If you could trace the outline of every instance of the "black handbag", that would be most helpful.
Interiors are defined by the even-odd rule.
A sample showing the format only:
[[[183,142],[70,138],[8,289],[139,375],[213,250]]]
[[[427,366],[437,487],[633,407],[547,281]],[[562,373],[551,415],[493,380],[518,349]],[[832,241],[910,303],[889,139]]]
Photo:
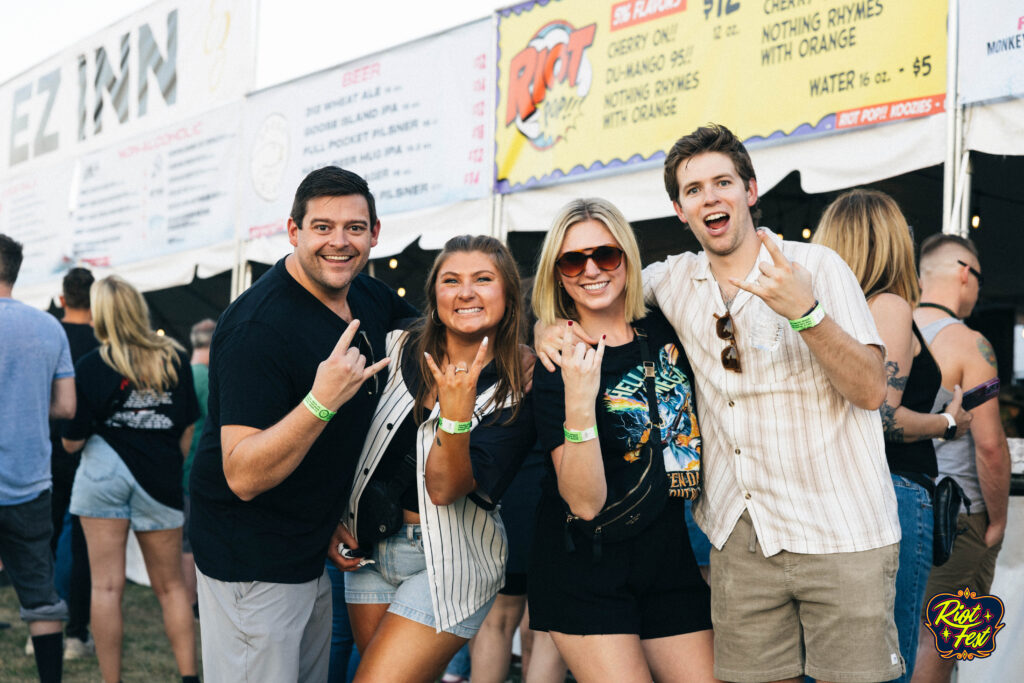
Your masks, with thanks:
[[[614,501],[607,502],[603,509],[591,520],[585,520],[576,515],[565,505],[566,520],[565,527],[567,551],[575,551],[572,535],[574,531],[591,540],[594,561],[600,559],[602,542],[616,542],[636,536],[660,515],[668,497],[669,487],[664,462],[660,412],[654,380],[655,366],[651,359],[646,333],[639,328],[633,328],[638,338],[645,378],[651,427],[647,441],[640,449],[639,458],[642,463],[637,479],[629,483],[623,496]]]
[[[370,480],[359,498],[356,535],[360,548],[371,553],[377,542],[397,533],[403,525],[403,509],[400,502],[401,495],[415,479],[416,457],[415,453],[407,453],[398,469],[389,481]]]
[[[961,503],[966,507],[969,515],[971,502],[957,482],[949,476],[942,478],[935,486],[933,497],[934,531],[933,536],[933,566],[940,566],[947,562],[951,554],[956,537],[965,531],[957,529],[958,519]]]

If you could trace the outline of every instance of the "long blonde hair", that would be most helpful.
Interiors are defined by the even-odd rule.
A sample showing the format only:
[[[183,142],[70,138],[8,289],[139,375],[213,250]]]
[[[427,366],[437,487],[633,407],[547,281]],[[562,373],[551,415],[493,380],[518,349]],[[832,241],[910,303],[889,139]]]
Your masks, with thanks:
[[[841,195],[827,207],[816,229],[812,242],[832,248],[845,260],[858,279],[866,298],[870,299],[879,293],[893,293],[905,299],[913,308],[920,300],[920,286],[914,262],[914,245],[907,222],[895,201],[889,195],[875,190],[855,189]]]
[[[183,347],[171,338],[157,334],[150,326],[148,307],[142,295],[128,282],[117,276],[109,276],[94,283],[89,291],[96,338],[101,342],[100,352],[103,362],[128,379],[135,389],[163,393],[177,385],[178,379],[179,352],[183,352]]]

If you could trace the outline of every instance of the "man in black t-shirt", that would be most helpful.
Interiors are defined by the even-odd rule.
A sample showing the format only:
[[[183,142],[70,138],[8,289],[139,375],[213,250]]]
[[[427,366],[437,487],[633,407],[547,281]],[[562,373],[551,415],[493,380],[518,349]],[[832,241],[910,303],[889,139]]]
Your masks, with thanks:
[[[68,601],[69,615],[66,631],[64,659],[72,659],[94,656],[95,648],[88,631],[91,599],[91,581],[86,542],[78,516],[71,515],[71,557]],[[68,271],[63,280],[60,301],[63,312],[61,324],[68,338],[72,362],[76,363],[83,356],[100,345],[93,331],[90,304],[90,289],[95,279],[88,269],[77,267]],[[72,486],[82,453],[67,454],[61,442],[64,421],[51,421],[50,435],[52,447],[51,469],[52,475],[52,498],[53,532],[51,546],[55,555],[70,501]]]
[[[360,274],[380,233],[373,197],[362,177],[334,166],[311,172],[298,187],[287,227],[294,252],[280,261],[222,314],[214,334],[210,363],[208,416],[192,468],[190,536],[197,568],[205,679],[212,680],[324,681],[327,675],[331,613],[331,586],[324,567],[327,545],[339,520],[383,378],[375,374],[386,366],[384,340],[391,321],[416,315],[416,311],[384,284]],[[342,569],[356,569],[356,559]]]

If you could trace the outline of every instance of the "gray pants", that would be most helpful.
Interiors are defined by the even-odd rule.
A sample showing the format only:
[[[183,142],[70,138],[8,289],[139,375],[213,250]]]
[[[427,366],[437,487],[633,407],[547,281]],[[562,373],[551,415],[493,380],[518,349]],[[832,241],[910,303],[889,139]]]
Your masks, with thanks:
[[[328,671],[332,615],[331,583],[325,569],[319,578],[302,584],[289,584],[262,582],[225,582],[210,578],[197,571],[197,582],[201,625],[204,679],[210,683],[237,681],[279,683],[321,683],[326,680]]]

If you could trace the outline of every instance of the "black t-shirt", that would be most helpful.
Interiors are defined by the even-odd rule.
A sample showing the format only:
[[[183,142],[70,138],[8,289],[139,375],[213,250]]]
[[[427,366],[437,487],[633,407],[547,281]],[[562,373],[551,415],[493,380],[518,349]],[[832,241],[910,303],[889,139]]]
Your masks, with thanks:
[[[598,436],[609,489],[607,499],[611,501],[621,498],[625,491],[617,488],[616,483],[637,480],[624,475],[624,469],[642,465],[636,455],[647,440],[651,424],[639,344],[643,342],[636,335],[631,342],[617,347],[606,347],[601,370],[601,389],[596,400]],[[697,423],[692,369],[675,332],[659,310],[651,309],[647,316],[633,325],[647,332],[650,354],[658,368],[655,383],[662,416],[665,425],[662,437],[668,451],[684,469],[687,462],[697,458],[700,448],[700,433]],[[551,373],[539,366],[534,373],[534,401],[544,409],[535,411],[539,443],[547,453],[564,444],[565,398],[561,369]],[[548,457],[549,475],[544,488],[548,495],[558,496],[553,467]]]
[[[72,362],[77,363],[85,354],[99,346],[99,342],[95,336],[93,327],[89,324],[60,322],[68,338]],[[61,438],[67,420],[52,420],[50,427],[53,461],[56,465],[56,459],[73,457],[77,458],[79,454],[69,455],[63,449]]]
[[[178,384],[163,394],[134,389],[128,380],[104,362],[97,348],[82,357],[75,366],[77,405],[76,415],[64,428],[64,437],[73,440],[83,440],[94,434],[101,436],[118,453],[142,488],[160,503],[179,510],[183,508],[183,494],[181,482],[183,455],[180,445],[181,434],[200,416],[188,357],[182,352],[178,353]]]
[[[941,373],[916,324],[912,322],[912,329],[921,346],[921,351],[913,360],[902,397],[901,405],[910,410],[921,413],[931,413],[941,382]],[[938,473],[935,449],[931,439],[923,439],[915,442],[899,442],[885,441],[886,456],[891,471],[915,474],[923,474],[934,479]]]
[[[513,408],[507,408],[483,419],[470,433],[470,458],[477,489],[469,496],[481,507],[491,509],[498,503],[518,472],[523,461],[536,439],[532,397],[528,394],[522,398],[516,420],[506,425],[513,413]],[[399,425],[372,477],[374,481],[388,482],[396,475],[406,454],[411,452],[415,458],[417,428],[415,407]],[[416,396],[420,385],[420,377],[414,353],[402,352],[402,369],[404,385],[411,396]],[[482,368],[477,384],[478,395],[496,383],[499,377],[493,361]],[[419,512],[416,480],[402,492],[399,502],[406,511]]]
[[[331,353],[348,324],[294,280],[281,260],[222,314],[213,337],[210,362],[208,417],[193,464],[190,484],[191,518],[189,532],[197,566],[206,575],[222,581],[260,581],[301,584],[321,575],[329,538],[340,519],[373,410],[386,378],[382,372],[366,382],[327,425],[296,469],[282,483],[247,502],[240,499],[228,488],[222,465],[220,434],[221,425],[243,425],[263,430],[274,425],[294,409],[311,389],[318,366]],[[361,274],[353,280],[348,293],[348,306],[361,325],[355,341],[370,363],[383,358],[386,337],[394,321],[416,315],[416,311],[385,284]]]

